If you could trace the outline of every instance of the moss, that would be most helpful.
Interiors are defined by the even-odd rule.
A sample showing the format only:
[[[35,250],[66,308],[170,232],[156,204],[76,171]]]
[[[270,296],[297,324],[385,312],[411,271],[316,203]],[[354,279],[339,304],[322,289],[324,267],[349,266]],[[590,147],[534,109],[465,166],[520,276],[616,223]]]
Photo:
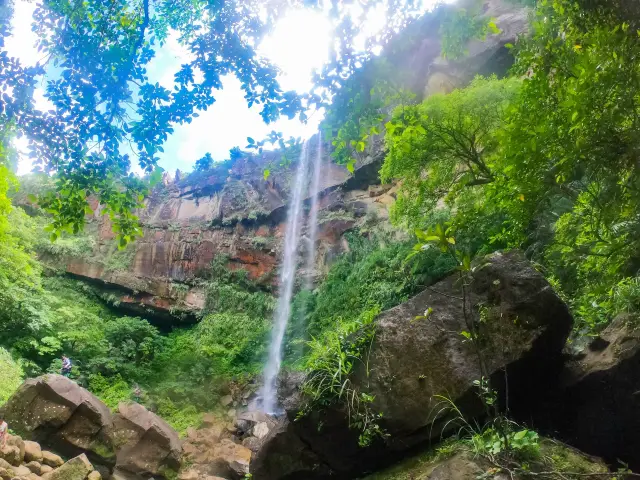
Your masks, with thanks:
[[[114,242],[110,248],[110,252],[104,257],[99,259],[99,263],[103,264],[104,271],[108,273],[123,272],[129,270],[133,262],[136,252],[135,245],[130,245],[122,250],[120,250]]]
[[[355,218],[353,213],[342,209],[334,211],[324,211],[320,212],[319,218],[318,220],[319,224],[322,224],[332,220],[343,220],[347,221],[354,220]]]
[[[11,355],[8,351],[1,347],[0,348],[0,405],[6,402],[9,398],[18,388],[21,385],[24,374],[22,367]]]
[[[92,445],[92,451],[97,455],[102,458],[107,459],[115,457],[115,452],[113,448],[99,442],[97,442]]]
[[[162,475],[165,479],[170,480],[176,480],[178,477],[178,472],[171,468],[166,466],[162,466],[159,470],[160,475]]]
[[[273,240],[273,238],[271,237],[256,236],[251,238],[251,243],[253,248],[257,249],[261,249],[267,247]]]
[[[451,457],[467,448],[466,444],[463,440],[453,439],[449,439],[436,447],[431,448],[420,454],[409,458],[387,469],[367,477],[366,480],[416,480],[425,478],[435,464]]]
[[[459,453],[466,453],[470,459],[482,469],[488,471],[495,470],[495,466],[479,455],[473,455],[468,441],[464,440],[451,439],[418,455],[407,459],[396,465],[367,477],[365,480],[427,480],[437,465]],[[549,478],[562,478],[568,480],[578,480],[584,474],[608,473],[609,471],[604,463],[599,460],[585,455],[569,446],[550,439],[541,439],[540,444],[540,453],[537,460],[530,459],[527,463],[523,463],[519,466],[532,472],[556,472],[560,475]],[[513,478],[522,480],[530,477],[514,474]],[[515,460],[511,458],[503,463],[512,465]]]
[[[588,456],[562,443],[548,439],[544,439],[541,443],[540,447],[542,456],[550,461],[554,470],[561,472],[567,472],[583,474],[600,473],[605,473],[609,471],[604,463]]]

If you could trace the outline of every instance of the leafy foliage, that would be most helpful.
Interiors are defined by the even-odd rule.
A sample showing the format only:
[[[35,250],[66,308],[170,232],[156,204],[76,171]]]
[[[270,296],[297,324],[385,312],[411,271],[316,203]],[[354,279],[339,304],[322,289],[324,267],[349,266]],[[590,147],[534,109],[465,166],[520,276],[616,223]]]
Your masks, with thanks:
[[[320,338],[324,332],[330,331],[344,322],[352,322],[364,312],[376,307],[385,310],[401,303],[427,285],[435,282],[451,271],[454,266],[453,262],[438,252],[430,252],[411,265],[406,265],[405,260],[411,251],[414,242],[408,241],[398,242],[383,235],[372,235],[369,239],[355,233],[347,235],[350,248],[339,260],[334,263],[322,284],[311,294],[302,290],[294,300],[292,326],[294,330],[289,332],[290,341],[289,352],[295,356],[296,339],[307,339],[312,336]],[[296,324],[300,328],[295,330]]]
[[[474,39],[485,40],[488,33],[497,34],[500,32],[493,19],[487,19],[481,12],[483,6],[482,2],[475,1],[465,8],[442,9],[441,14],[442,18],[440,28],[440,34],[442,45],[442,54],[444,58],[459,59],[465,56],[468,52],[467,48],[469,41]]]
[[[374,412],[371,405],[375,397],[368,394],[353,383],[351,377],[355,370],[363,368],[368,371],[367,353],[375,335],[375,325],[373,321],[380,311],[379,306],[362,313],[355,321],[341,323],[325,333],[322,337],[309,342],[310,353],[305,362],[306,379],[301,388],[308,402],[299,413],[299,418],[312,410],[321,409],[335,403],[340,403],[346,407],[349,419],[349,426],[360,431],[359,441],[361,446],[367,446],[377,437],[384,437],[386,434],[379,424],[381,415]]]
[[[235,75],[240,81],[248,106],[260,106],[260,114],[267,124],[282,116],[306,118],[305,107],[312,104],[321,105],[371,53],[369,49],[357,54],[354,40],[363,28],[370,10],[379,4],[387,6],[393,20],[375,40],[384,41],[394,31],[420,12],[411,0],[367,3],[360,18],[339,1],[324,12],[335,22],[338,41],[333,47],[332,60],[316,83],[326,99],[316,94],[301,96],[292,91],[283,91],[277,79],[278,69],[256,52],[260,41],[288,6],[322,10],[324,5],[316,1],[269,2],[249,1],[208,2],[203,0],[95,0],[87,2],[48,0],[37,4],[33,25],[43,59],[33,67],[26,67],[3,51],[0,55],[0,83],[4,92],[0,110],[0,126],[15,124],[19,134],[28,136],[32,156],[38,169],[48,173],[56,171],[55,190],[39,195],[38,202],[52,217],[51,236],[54,240],[64,231],[76,233],[83,228],[89,197],[95,196],[110,217],[119,242],[123,246],[140,234],[139,221],[133,210],[140,206],[149,186],[160,181],[161,171],[156,165],[164,143],[177,126],[190,122],[214,103],[224,76]],[[175,35],[189,53],[189,58],[174,75],[173,85],[167,88],[148,76],[148,66],[170,35]],[[46,78],[46,97],[55,108],[45,112],[36,109],[32,92],[52,66],[56,74]],[[150,177],[145,183],[130,173],[133,158]],[[0,34],[0,43],[11,33],[4,22]],[[2,9],[3,20],[9,20],[11,9]]]
[[[252,317],[269,318],[275,306],[275,301],[271,295],[260,288],[248,277],[248,272],[243,269],[233,269],[229,267],[228,256],[219,255],[214,258],[209,268],[204,274],[201,284],[206,290],[207,295],[203,315],[226,312],[239,313],[246,313]]]
[[[9,352],[3,348],[0,347],[0,406],[15,392],[22,382],[24,374],[20,365],[14,360]]]
[[[88,388],[96,395],[111,409],[116,410],[120,402],[126,402],[132,400],[132,387],[119,375],[109,378],[98,373],[90,375]]]
[[[195,170],[200,171],[205,171],[211,169],[213,166],[213,159],[210,153],[206,153],[203,157],[196,161],[195,166]]]
[[[407,89],[405,76],[410,72],[399,71],[398,66],[391,63],[389,57],[397,56],[402,57],[403,53],[419,47],[415,43],[416,38],[422,41],[423,35],[415,35],[421,29],[436,29],[442,46],[441,53],[444,58],[460,59],[466,54],[469,41],[475,39],[484,40],[488,34],[496,34],[500,33],[493,19],[484,16],[482,12],[482,2],[473,0],[464,8],[441,4],[419,21],[408,23],[400,34],[390,38],[385,47],[388,55],[369,59],[362,68],[354,72],[332,98],[321,127],[326,138],[330,138],[333,148],[331,155],[336,163],[343,164],[353,173],[356,162],[365,160],[369,154],[375,153],[381,138],[384,134],[390,112],[395,108],[405,107],[413,102],[416,95]]]
[[[617,312],[633,310],[632,287],[638,270],[638,191],[635,152],[638,147],[635,131],[638,117],[637,96],[639,36],[629,23],[619,17],[618,8],[601,4],[585,10],[577,3],[559,0],[540,2],[535,13],[532,36],[520,40],[514,48],[516,60],[513,72],[520,79],[477,79],[468,87],[444,96],[429,97],[422,105],[396,112],[387,130],[386,141],[389,151],[382,170],[383,179],[402,179],[402,188],[393,212],[395,221],[418,229],[434,224],[434,210],[445,209],[456,239],[473,253],[513,247],[524,248],[569,301],[578,320],[577,329],[584,334],[600,330]],[[471,141],[481,139],[477,146]]]
[[[477,77],[468,87],[445,94],[432,95],[419,105],[398,107],[386,126],[386,144],[388,151],[381,173],[382,181],[390,181],[395,178],[402,178],[403,182],[393,209],[394,219],[414,228],[423,226],[425,215],[436,207],[441,198],[451,208],[457,209],[463,201],[469,206],[474,206],[474,187],[494,182],[497,173],[494,166],[498,150],[504,112],[518,92],[520,82],[515,79],[498,80],[494,77],[485,78]]]
[[[41,299],[40,274],[40,267],[30,254],[33,247],[30,232],[31,222],[21,209],[14,209],[8,196],[9,192],[17,187],[17,181],[8,168],[7,152],[0,142],[0,338],[6,343],[32,334],[47,324],[46,308]]]
[[[266,347],[269,330],[269,323],[266,319],[242,313],[225,313],[206,316],[194,331],[202,355],[217,363],[215,369],[221,375],[228,374],[258,373],[262,366],[262,362]]]

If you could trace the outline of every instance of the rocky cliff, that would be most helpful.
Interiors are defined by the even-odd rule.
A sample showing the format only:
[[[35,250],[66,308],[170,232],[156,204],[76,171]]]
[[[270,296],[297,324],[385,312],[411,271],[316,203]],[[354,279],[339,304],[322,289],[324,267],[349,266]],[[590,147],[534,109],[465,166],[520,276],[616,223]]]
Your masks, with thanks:
[[[204,304],[204,293],[197,281],[214,257],[221,254],[228,255],[229,268],[245,268],[252,278],[270,285],[279,261],[292,173],[291,167],[277,167],[266,181],[263,172],[266,166],[279,163],[277,152],[259,156],[247,156],[214,166],[211,170],[165,180],[146,201],[146,207],[139,213],[145,233],[126,253],[114,252],[113,235],[97,204],[88,229],[94,239],[91,254],[56,259],[69,274],[98,282],[104,289],[112,289],[122,307],[155,312],[198,311]],[[429,14],[388,45],[383,55],[393,71],[397,83],[412,90],[420,97],[450,90],[467,82],[477,73],[505,72],[512,59],[504,45],[526,30],[526,10],[499,0],[485,0],[485,14],[494,18],[502,33],[490,36],[484,41],[472,41],[468,46],[469,55],[457,62],[442,58],[437,23]],[[383,152],[378,141],[370,148],[368,157],[357,165],[354,174],[329,161],[330,145],[324,145],[325,159],[321,188],[322,194],[319,236],[317,274],[321,274],[332,257],[347,247],[342,238],[343,233],[366,221],[387,219],[387,206],[394,201],[393,186],[379,186],[377,173]],[[313,138],[310,142],[312,156],[318,142]],[[114,262],[103,261],[114,256]]]

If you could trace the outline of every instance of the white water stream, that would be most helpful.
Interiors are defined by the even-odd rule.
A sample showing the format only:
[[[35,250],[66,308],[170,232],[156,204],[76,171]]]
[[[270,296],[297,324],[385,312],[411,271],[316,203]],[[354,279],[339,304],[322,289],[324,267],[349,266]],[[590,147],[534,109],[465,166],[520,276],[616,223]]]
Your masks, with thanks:
[[[282,358],[283,341],[291,312],[291,303],[295,284],[298,259],[298,252],[302,236],[303,210],[306,190],[311,200],[311,206],[307,224],[308,234],[306,250],[305,267],[307,274],[305,280],[305,288],[309,289],[313,288],[313,272],[315,264],[315,246],[318,230],[318,207],[320,180],[322,165],[322,137],[318,134],[318,145],[311,169],[311,181],[308,185],[309,153],[307,143],[303,144],[291,194],[291,202],[288,210],[283,255],[280,275],[279,294],[268,357],[264,372],[264,383],[261,394],[261,409],[267,414],[278,414],[277,389],[277,381],[281,366]]]
[[[322,167],[322,156],[323,152],[322,143],[322,136],[320,132],[318,134],[318,143],[315,157],[313,163],[312,177],[309,195],[311,199],[311,207],[308,222],[308,239],[306,265],[305,264],[307,275],[305,281],[305,288],[309,290],[313,289],[313,275],[315,264],[316,245],[318,228],[319,192],[320,182],[320,178]]]
[[[277,414],[277,378],[280,370],[282,359],[282,345],[291,310],[291,302],[295,281],[295,276],[297,267],[298,249],[300,243],[302,227],[302,214],[308,164],[308,152],[307,143],[304,142],[302,149],[291,195],[291,201],[288,212],[285,234],[284,250],[280,274],[279,293],[268,357],[264,372],[264,383],[261,394],[263,412],[270,414]]]

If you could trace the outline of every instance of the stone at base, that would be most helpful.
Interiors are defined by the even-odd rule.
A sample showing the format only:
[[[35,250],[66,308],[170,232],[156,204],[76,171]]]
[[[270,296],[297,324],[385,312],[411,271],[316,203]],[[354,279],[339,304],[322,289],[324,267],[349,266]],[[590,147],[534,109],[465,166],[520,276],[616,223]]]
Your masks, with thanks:
[[[85,454],[82,454],[70,460],[55,470],[44,475],[42,480],[85,480],[89,473],[93,471],[93,466],[89,461]]]
[[[88,475],[87,480],[102,480],[102,478],[101,474],[97,471],[93,471]]]
[[[47,451],[42,451],[42,461],[44,464],[54,468],[60,467],[64,464],[64,460],[59,456],[51,452]]]

